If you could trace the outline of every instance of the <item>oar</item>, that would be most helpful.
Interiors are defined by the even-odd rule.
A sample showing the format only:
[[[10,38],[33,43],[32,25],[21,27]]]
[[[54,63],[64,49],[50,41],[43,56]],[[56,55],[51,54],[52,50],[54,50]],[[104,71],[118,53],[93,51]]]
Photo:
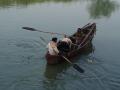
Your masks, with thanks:
[[[63,58],[69,63],[73,66],[73,68],[77,70],[78,72],[83,73],[84,73],[84,71],[81,67],[76,64],[72,63],[69,59],[62,55],[58,55],[61,56]],[[53,47],[54,52],[57,54],[55,50],[54,49]]]
[[[40,30],[34,28],[28,27],[22,27],[22,29],[25,29],[31,31],[36,31],[46,33],[55,34],[59,35],[63,35],[70,36],[68,35],[59,33],[53,32],[48,32]],[[89,22],[88,24],[87,24],[83,27],[81,29],[85,28],[86,26],[90,24]]]
[[[36,31],[46,33],[55,34],[60,35],[64,35],[68,36],[69,35],[58,33],[52,32],[48,32],[40,30],[34,29],[36,28],[26,27],[22,27],[22,29],[25,29],[31,31]]]
[[[84,70],[79,66],[77,64],[74,64],[68,59],[65,56],[60,56],[63,57],[67,62],[69,62],[73,67],[75,69],[81,73],[84,73]],[[30,30],[30,31],[38,31],[38,32],[43,32],[43,33],[58,34],[58,35],[64,35],[59,33],[53,33],[53,32],[45,32],[45,31],[38,30],[33,28],[30,28],[30,27],[22,27],[23,29]],[[42,39],[44,41],[44,40]],[[53,50],[55,50],[53,49]],[[64,34],[65,35],[65,34]]]
[[[62,57],[73,66],[73,68],[77,70],[78,72],[83,73],[84,73],[84,71],[81,67],[76,64],[73,64],[69,59],[62,55],[60,56]]]
[[[90,31],[82,41],[79,46],[78,48],[79,50],[81,46],[86,40],[92,32],[94,28],[93,26],[90,30]]]
[[[48,43],[44,38],[40,36],[40,39],[47,44]]]

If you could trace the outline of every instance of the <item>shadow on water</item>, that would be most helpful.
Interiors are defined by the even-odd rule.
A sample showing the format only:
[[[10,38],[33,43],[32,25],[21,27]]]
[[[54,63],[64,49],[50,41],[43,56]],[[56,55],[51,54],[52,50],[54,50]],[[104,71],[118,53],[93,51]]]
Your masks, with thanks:
[[[94,19],[104,17],[110,17],[112,13],[118,9],[119,8],[119,4],[115,1],[109,0],[91,0],[91,2],[89,6],[88,5],[88,10],[92,19],[93,17]]]

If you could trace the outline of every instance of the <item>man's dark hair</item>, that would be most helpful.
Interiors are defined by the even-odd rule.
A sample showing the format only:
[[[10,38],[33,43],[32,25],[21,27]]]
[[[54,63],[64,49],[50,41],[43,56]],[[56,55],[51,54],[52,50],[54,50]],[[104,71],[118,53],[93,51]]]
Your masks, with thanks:
[[[53,36],[52,41],[57,42],[57,38],[55,36],[54,38]]]
[[[78,33],[81,32],[81,28],[78,28],[77,31]]]

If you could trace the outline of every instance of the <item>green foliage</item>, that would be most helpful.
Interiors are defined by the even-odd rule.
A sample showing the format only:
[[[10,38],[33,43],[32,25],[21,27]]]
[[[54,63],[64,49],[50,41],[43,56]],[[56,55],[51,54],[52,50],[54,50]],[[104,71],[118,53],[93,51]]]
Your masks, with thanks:
[[[51,2],[69,2],[74,0],[0,0],[0,7],[6,7],[16,5],[26,5],[38,3]]]
[[[110,17],[113,11],[114,12],[119,6],[117,3],[117,2],[109,0],[91,0],[91,3],[88,7],[89,12],[91,17],[94,18],[108,17]]]

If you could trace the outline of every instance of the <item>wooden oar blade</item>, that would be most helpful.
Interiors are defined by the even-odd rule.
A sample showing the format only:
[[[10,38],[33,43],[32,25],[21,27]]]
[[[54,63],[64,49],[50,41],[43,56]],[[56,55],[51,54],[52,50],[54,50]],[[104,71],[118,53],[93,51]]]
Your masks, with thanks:
[[[22,29],[24,29],[32,31],[36,31],[36,29],[28,27],[22,27]]]
[[[80,73],[84,73],[84,70],[76,64],[73,64],[73,68],[80,72]]]

